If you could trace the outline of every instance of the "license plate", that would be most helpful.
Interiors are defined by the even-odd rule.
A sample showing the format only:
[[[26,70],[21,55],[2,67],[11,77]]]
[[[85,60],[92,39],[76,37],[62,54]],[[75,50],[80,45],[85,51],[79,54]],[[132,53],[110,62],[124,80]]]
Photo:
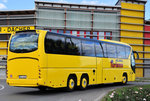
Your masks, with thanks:
[[[19,79],[26,79],[28,77],[25,75],[19,75]]]

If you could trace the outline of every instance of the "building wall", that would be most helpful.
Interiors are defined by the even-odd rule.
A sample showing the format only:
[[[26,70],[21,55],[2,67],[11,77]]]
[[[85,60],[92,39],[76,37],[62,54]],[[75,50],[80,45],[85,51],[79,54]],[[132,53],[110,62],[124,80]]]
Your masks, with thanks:
[[[145,58],[144,63],[144,77],[150,77],[150,47],[149,46],[145,46],[144,49],[146,53],[144,55]],[[144,38],[144,44],[146,45],[150,45],[150,25],[145,25],[145,31],[144,36],[145,40]]]
[[[34,20],[35,20],[34,15],[35,15],[34,10],[28,11],[1,11],[0,14],[0,69],[6,67],[7,57],[8,42],[12,32],[26,30],[30,29],[31,30],[35,29],[35,25]]]
[[[40,2],[36,2],[36,10],[37,8],[36,16],[37,18],[36,25],[38,29],[46,29],[58,32],[57,30],[59,30],[63,33],[70,34],[86,38],[97,39],[107,39],[118,40],[119,42],[119,24],[120,18],[119,20],[120,11],[120,7],[112,7],[98,6],[86,5],[62,4],[56,3]]]
[[[143,54],[144,48],[143,37],[144,33],[143,35],[144,27],[144,20],[145,8],[145,4],[142,2],[135,2],[128,0],[124,1],[126,0],[121,0],[121,28],[120,37],[121,35],[120,41],[123,42],[127,43],[131,45],[135,51],[139,52],[139,58],[141,59],[137,60],[136,61],[136,77],[143,77],[143,64],[144,52]]]

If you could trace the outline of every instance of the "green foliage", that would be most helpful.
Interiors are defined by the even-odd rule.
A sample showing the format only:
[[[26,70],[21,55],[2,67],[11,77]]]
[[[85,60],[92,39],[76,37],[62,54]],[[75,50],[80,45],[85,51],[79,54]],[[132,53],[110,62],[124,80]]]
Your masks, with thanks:
[[[150,99],[150,85],[145,85],[143,86],[128,87],[124,87],[119,89],[114,90],[110,92],[104,97],[102,101],[149,101]]]

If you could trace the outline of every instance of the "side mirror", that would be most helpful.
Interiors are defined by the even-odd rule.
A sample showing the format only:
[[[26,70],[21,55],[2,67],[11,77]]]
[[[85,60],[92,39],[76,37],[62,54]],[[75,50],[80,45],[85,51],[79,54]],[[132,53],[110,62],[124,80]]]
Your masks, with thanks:
[[[137,51],[133,51],[134,54],[137,54],[137,58],[135,59],[139,59],[139,55]]]

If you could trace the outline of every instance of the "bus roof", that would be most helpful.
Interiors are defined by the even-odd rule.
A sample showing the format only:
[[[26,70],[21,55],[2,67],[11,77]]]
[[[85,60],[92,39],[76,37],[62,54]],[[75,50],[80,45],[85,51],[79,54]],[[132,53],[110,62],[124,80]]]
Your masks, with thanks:
[[[120,44],[125,44],[123,45],[131,46],[129,44],[117,41],[105,39],[100,39],[100,41],[109,42]]]

